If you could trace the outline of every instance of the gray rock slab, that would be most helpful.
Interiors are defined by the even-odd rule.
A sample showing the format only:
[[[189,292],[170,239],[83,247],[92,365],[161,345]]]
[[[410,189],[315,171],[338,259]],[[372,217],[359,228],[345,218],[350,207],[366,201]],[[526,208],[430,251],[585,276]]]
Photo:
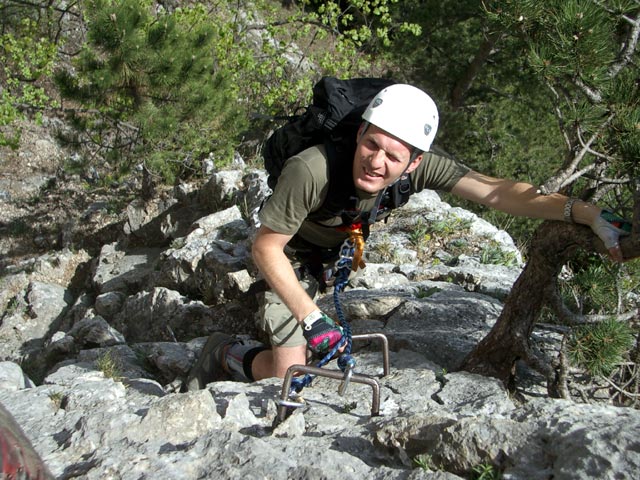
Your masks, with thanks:
[[[388,320],[383,332],[388,336],[391,348],[395,350],[402,348],[419,352],[433,362],[450,371],[457,369],[466,355],[488,332],[501,312],[502,304],[497,300],[487,296],[470,292],[440,291],[427,298],[411,300],[402,305]]]

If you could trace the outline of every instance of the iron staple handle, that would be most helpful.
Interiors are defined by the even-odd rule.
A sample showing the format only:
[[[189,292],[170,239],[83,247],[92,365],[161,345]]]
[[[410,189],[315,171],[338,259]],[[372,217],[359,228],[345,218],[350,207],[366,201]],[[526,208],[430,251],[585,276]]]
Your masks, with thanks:
[[[308,373],[314,375],[340,380],[344,380],[344,373],[338,370],[329,370],[317,367],[304,365],[292,365],[287,371],[284,380],[280,398],[280,402],[287,403],[292,380],[295,373]],[[371,416],[378,416],[380,407],[380,385],[378,381],[370,376],[358,374],[351,374],[350,382],[365,384],[371,386],[372,390],[372,397]],[[280,421],[284,421],[286,416],[287,406],[280,403],[278,409],[278,417]]]
[[[380,333],[370,333],[368,334],[364,334],[352,335],[352,341],[365,340],[369,340],[378,339],[382,345],[383,363],[383,376],[389,375],[390,371],[389,349],[388,344],[388,339],[384,334]]]

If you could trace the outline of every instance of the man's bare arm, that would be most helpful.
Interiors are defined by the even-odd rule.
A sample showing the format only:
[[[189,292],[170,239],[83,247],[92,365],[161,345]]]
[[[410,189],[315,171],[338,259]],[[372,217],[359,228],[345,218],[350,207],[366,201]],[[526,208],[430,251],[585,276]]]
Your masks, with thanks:
[[[294,317],[299,322],[312,312],[319,309],[304,289],[299,283],[290,261],[284,253],[284,248],[293,235],[287,235],[276,232],[263,225],[259,230],[253,244],[252,251],[253,258],[260,271],[271,288],[280,298],[292,313]]]
[[[453,188],[452,193],[461,197],[513,215],[550,220],[565,220],[565,207],[569,198],[561,194],[541,195],[533,185],[527,183],[490,177],[471,170],[465,176],[461,178]],[[623,261],[623,256],[618,241],[618,236],[624,232],[618,230],[601,218],[602,209],[595,205],[580,201],[569,204],[571,218],[574,222],[590,226],[603,242],[607,248],[612,259],[619,262]]]
[[[568,198],[561,194],[541,195],[533,185],[527,183],[490,177],[471,170],[453,187],[451,192],[464,198],[516,216],[521,216],[551,220],[564,220],[564,208]],[[586,202],[578,201],[572,207],[572,218],[574,222],[589,225],[600,215],[601,208]]]

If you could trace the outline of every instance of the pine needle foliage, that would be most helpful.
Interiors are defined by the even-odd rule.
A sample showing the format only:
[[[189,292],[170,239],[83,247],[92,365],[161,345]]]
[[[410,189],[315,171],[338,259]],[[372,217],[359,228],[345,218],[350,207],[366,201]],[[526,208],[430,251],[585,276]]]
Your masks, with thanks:
[[[125,167],[142,155],[149,155],[145,163],[151,170],[162,174],[166,182],[196,172],[202,159],[213,152],[221,165],[230,161],[235,143],[247,116],[238,97],[237,88],[230,80],[229,73],[218,67],[213,53],[217,34],[198,6],[169,13],[163,10],[154,11],[155,2],[127,0],[120,1],[94,0],[87,3],[85,14],[88,24],[87,42],[76,64],[77,74],[66,70],[57,74],[57,82],[64,96],[78,101],[95,114],[83,116],[80,126],[98,131],[103,127],[100,143],[108,146],[107,157]]]
[[[554,100],[554,110],[568,146],[568,155],[560,168],[568,168],[573,158],[570,150],[579,150],[587,139],[594,138],[580,167],[584,169],[586,163],[591,162],[602,179],[637,177],[640,173],[637,161],[640,145],[638,126],[640,94],[638,52],[633,50],[625,51],[633,41],[633,22],[638,14],[638,2],[631,0],[617,0],[613,2],[593,2],[581,0],[550,0],[546,2],[499,0],[487,3],[487,18],[521,40],[527,68],[543,84]],[[589,200],[605,190],[606,181],[594,180],[593,175],[577,175],[570,188],[574,193],[583,192],[582,197]],[[604,194],[603,198],[612,205],[628,204],[628,193],[624,186],[615,189],[617,196]]]
[[[564,192],[598,202],[627,215],[618,205],[629,203],[625,184],[615,187],[617,197],[606,191],[608,179],[632,178],[639,175],[640,136],[638,130],[640,89],[637,51],[625,52],[625,47],[632,44],[633,21],[637,18],[639,6],[636,0],[597,2],[581,0],[494,0],[483,2],[463,1],[407,0],[402,13],[421,26],[422,32],[418,49],[411,39],[396,43],[396,58],[406,60],[407,68],[404,74],[433,94],[440,109],[441,119],[437,142],[472,168],[491,175],[528,181],[534,185],[543,185],[552,176],[568,167],[587,174],[572,176],[572,185],[563,185]],[[482,214],[483,218],[497,224],[512,222],[509,231],[521,243],[525,244],[539,222],[520,220],[512,221],[503,214],[462,203],[466,207]],[[593,137],[593,142],[578,167],[571,167],[576,151]],[[453,93],[460,83],[467,87],[455,105]],[[623,61],[624,53],[629,53],[628,62]]]
[[[634,335],[628,324],[614,320],[606,320],[598,323],[583,325],[574,329],[568,343],[569,358],[573,364],[583,368],[592,375],[609,375],[618,364],[623,361],[625,356],[634,344]]]
[[[572,275],[560,282],[560,291],[565,300],[565,303],[578,313],[583,314],[603,314],[618,311],[619,307],[630,308],[633,305],[622,305],[620,295],[619,288],[623,279],[633,278],[636,274],[633,268],[635,261],[625,266],[609,262],[605,263],[598,255],[585,253],[578,253],[567,266]]]

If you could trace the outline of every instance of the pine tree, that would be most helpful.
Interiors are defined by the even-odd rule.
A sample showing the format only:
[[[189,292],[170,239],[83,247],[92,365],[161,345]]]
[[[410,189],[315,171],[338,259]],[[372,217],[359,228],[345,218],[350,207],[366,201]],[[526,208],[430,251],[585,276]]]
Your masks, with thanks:
[[[636,2],[623,0],[605,3],[578,0],[538,2],[505,0],[490,3],[488,20],[520,44],[528,68],[548,93],[564,146],[558,169],[540,186],[543,192],[561,192],[605,205],[633,221],[635,234],[621,242],[625,257],[634,258],[640,254],[640,242],[637,236],[640,180],[640,137],[637,133],[640,122],[640,99],[638,42],[640,35],[640,8]],[[520,358],[547,375],[550,393],[567,397],[568,391],[563,381],[566,366],[562,359],[552,366],[534,353],[529,343],[534,324],[545,306],[550,307],[561,320],[572,326],[592,321],[588,316],[574,313],[562,302],[558,287],[559,270],[581,250],[606,254],[602,244],[587,227],[546,221],[535,232],[528,253],[528,264],[507,298],[502,314],[492,330],[466,359],[461,368],[498,377],[509,385],[514,379],[514,363]],[[618,302],[612,314],[619,320],[627,320],[636,314]],[[611,361],[602,350],[602,361],[609,369]],[[574,343],[573,358],[580,357]]]
[[[211,152],[224,163],[230,159],[237,135],[247,117],[238,98],[237,88],[229,81],[227,72],[217,68],[214,54],[215,31],[201,9],[195,7],[170,13],[160,9],[154,13],[155,4],[151,1],[124,0],[120,2],[95,0],[87,3],[85,14],[88,25],[87,43],[76,63],[76,72],[60,71],[56,78],[64,97],[80,101],[89,115],[82,112],[76,117],[81,128],[101,133],[102,156],[113,159],[125,170],[140,155],[147,154],[146,166],[153,171],[161,172],[169,182],[177,175],[187,175],[197,169],[199,162]]]

